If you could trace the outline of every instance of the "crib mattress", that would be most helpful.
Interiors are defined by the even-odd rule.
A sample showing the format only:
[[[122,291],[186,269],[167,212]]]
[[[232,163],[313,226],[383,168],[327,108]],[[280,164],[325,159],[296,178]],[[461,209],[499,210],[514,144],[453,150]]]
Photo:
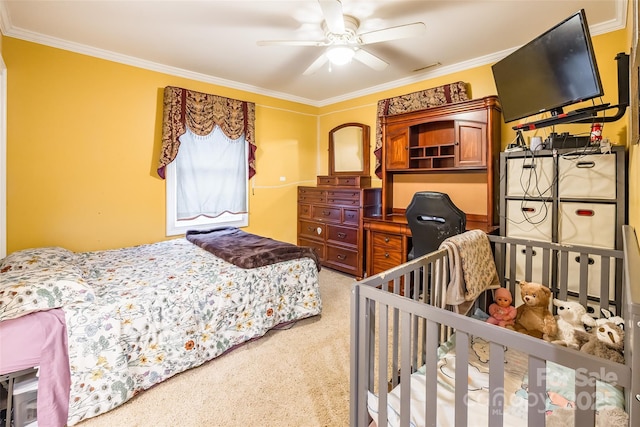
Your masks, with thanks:
[[[468,414],[469,426],[488,426],[489,374],[489,343],[478,336],[469,340],[468,397]],[[528,395],[527,355],[508,348],[505,353],[504,380],[504,402],[503,416],[505,426],[527,425]],[[438,373],[437,382],[438,403],[437,426],[442,427],[453,427],[455,423],[455,335],[439,349]],[[546,408],[547,418],[558,408],[573,408],[578,404],[592,403],[585,401],[585,396],[576,397],[575,390],[576,371],[548,361],[545,375],[547,387]],[[416,427],[426,425],[425,416],[425,403],[426,377],[422,368],[411,374],[411,412],[410,425]],[[595,402],[597,411],[614,407],[624,409],[624,396],[622,391],[618,388],[606,383],[597,382]],[[400,386],[396,386],[388,395],[388,411],[389,426],[400,426]],[[368,400],[369,413],[378,426],[378,397],[369,391]]]

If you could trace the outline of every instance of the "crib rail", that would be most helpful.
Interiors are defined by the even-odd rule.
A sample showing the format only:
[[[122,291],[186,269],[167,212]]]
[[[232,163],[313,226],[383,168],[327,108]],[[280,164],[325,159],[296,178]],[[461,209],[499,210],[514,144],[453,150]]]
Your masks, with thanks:
[[[633,228],[629,226],[623,226],[623,247],[625,259],[624,266],[624,291],[623,295],[624,303],[623,317],[626,321],[625,326],[625,359],[627,364],[631,369],[631,389],[626,396],[627,411],[630,417],[630,426],[640,425],[640,298],[640,241]]]
[[[623,251],[592,247],[578,246],[509,238],[501,236],[488,236],[494,247],[494,254],[498,273],[504,286],[508,287],[514,296],[518,294],[517,283],[522,280],[530,282],[542,283],[550,288],[554,297],[563,300],[576,300],[593,311],[595,316],[600,318],[601,308],[618,315],[622,312],[622,298],[616,298],[615,295],[622,295]]]
[[[480,336],[490,343],[489,397],[487,406],[488,426],[502,426],[504,396],[500,395],[504,379],[504,354],[506,347],[529,354],[529,395],[528,426],[544,426],[546,382],[537,374],[550,361],[587,374],[589,378],[612,383],[625,389],[626,407],[631,419],[637,422],[640,393],[638,378],[640,369],[631,354],[640,354],[637,349],[640,343],[632,338],[640,324],[639,276],[637,269],[640,265],[635,236],[629,235],[636,246],[636,254],[631,250],[619,251],[565,245],[491,236],[498,273],[503,284],[510,287],[515,296],[517,280],[539,281],[550,287],[557,298],[577,300],[596,309],[605,308],[617,314],[622,314],[627,321],[625,354],[626,364],[620,364],[585,354],[450,312],[443,299],[449,278],[445,269],[441,268],[447,261],[447,251],[437,251],[354,284],[352,291],[351,354],[351,403],[350,426],[367,426],[371,421],[367,408],[368,390],[378,396],[379,422],[382,427],[390,415],[387,406],[390,390],[399,384],[401,396],[410,396],[411,374],[420,367],[425,370],[427,379],[433,378],[434,384],[427,383],[425,409],[427,425],[435,425],[438,411],[437,395],[434,391],[438,358],[437,349],[455,330],[456,344],[455,389],[462,392],[455,392],[455,426],[467,426],[469,421],[467,407],[468,349],[465,343],[473,336]],[[595,425],[595,405],[576,410],[575,425]],[[595,395],[595,381],[583,381],[576,385],[576,395]],[[411,404],[405,397],[400,403],[400,425],[408,426]],[[623,256],[637,257],[634,269],[623,271]],[[480,299],[476,304],[481,308],[486,307],[487,301]],[[614,295],[627,295],[619,299]]]

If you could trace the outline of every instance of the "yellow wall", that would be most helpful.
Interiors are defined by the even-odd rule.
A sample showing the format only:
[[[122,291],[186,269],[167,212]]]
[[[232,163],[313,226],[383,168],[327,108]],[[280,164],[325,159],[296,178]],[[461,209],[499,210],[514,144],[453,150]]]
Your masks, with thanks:
[[[461,80],[468,83],[472,99],[497,94],[489,65],[318,108],[150,71],[5,37],[2,44],[2,54],[8,69],[7,202],[7,253],[32,246],[61,245],[77,251],[102,249],[165,240],[165,183],[155,173],[160,141],[162,90],[167,84],[256,102],[257,174],[251,183],[249,231],[290,242],[296,242],[296,185],[314,185],[316,175],[328,172],[328,131],[344,122],[361,122],[371,126],[371,150],[374,150],[376,105],[378,100]],[[617,78],[615,56],[618,52],[629,52],[628,33],[623,30],[593,38],[605,91],[604,102],[617,103]],[[618,122],[606,124],[603,134],[614,142],[627,144],[628,122],[626,117]],[[631,222],[638,223],[638,173],[630,182]],[[556,132],[589,133],[588,125],[556,126]],[[503,147],[515,137],[510,125],[503,124]],[[631,160],[638,164],[637,148]],[[545,136],[551,127],[536,135]],[[374,185],[381,185],[374,175]],[[375,163],[372,156],[372,176]]]
[[[160,143],[163,88],[169,84],[256,103],[257,173],[249,200],[251,212],[249,231],[292,242],[296,242],[296,182],[315,177],[317,108],[190,80],[107,61],[6,37],[3,44],[3,57],[8,67],[7,184],[7,253],[27,247],[47,245],[61,245],[73,250],[96,250],[165,240],[165,184],[155,173]]]

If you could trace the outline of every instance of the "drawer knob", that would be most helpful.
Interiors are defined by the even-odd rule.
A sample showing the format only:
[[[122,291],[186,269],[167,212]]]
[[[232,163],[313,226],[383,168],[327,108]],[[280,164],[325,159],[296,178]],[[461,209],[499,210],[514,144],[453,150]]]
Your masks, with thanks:
[[[384,258],[389,258],[389,256],[390,256],[388,252],[387,253],[386,252],[384,256],[386,257]]]
[[[340,232],[339,231],[338,236],[339,238],[344,239],[346,237],[346,233]]]
[[[338,253],[337,258],[342,261],[346,260],[347,257],[344,255],[339,254]]]
[[[322,215],[329,216],[331,215],[331,211],[324,210],[322,213],[324,214]]]
[[[387,237],[384,238],[385,242],[385,243],[389,243],[390,239]]]

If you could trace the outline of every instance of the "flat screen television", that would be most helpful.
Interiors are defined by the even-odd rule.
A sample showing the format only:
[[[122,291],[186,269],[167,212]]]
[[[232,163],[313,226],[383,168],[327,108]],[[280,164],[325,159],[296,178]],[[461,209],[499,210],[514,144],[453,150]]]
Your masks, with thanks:
[[[563,112],[563,107],[604,95],[589,32],[585,11],[582,9],[493,65],[492,70],[505,121],[510,122],[544,112],[549,112],[554,116]]]

